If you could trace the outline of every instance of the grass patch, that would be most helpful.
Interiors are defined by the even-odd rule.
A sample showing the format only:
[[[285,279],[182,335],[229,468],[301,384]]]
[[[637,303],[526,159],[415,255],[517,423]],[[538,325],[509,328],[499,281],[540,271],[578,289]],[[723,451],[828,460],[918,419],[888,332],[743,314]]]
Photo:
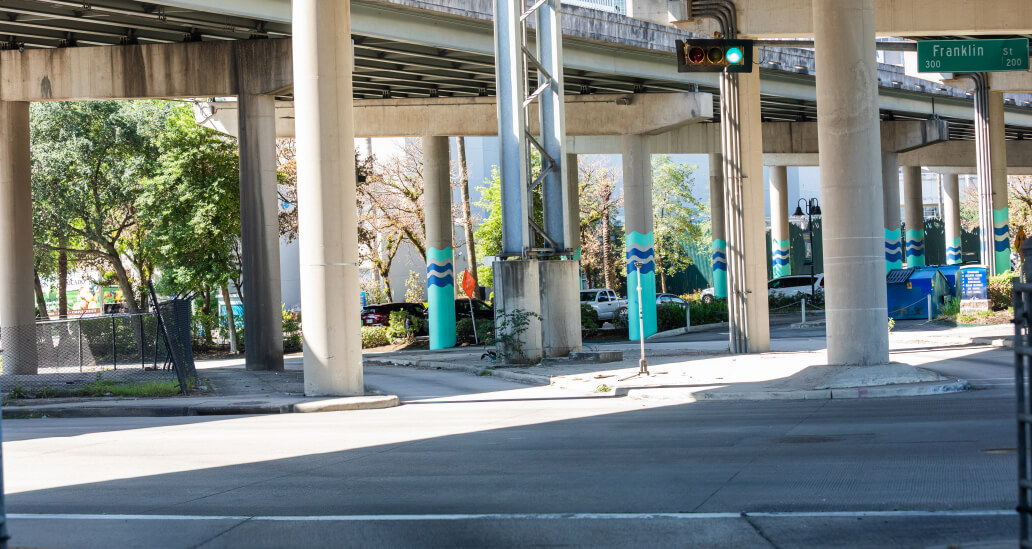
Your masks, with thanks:
[[[137,384],[126,382],[119,382],[108,380],[99,379],[88,384],[70,391],[70,396],[91,396],[95,397],[106,396],[131,397],[151,397],[174,396],[182,394],[177,380],[159,381],[154,381],[142,384]],[[192,388],[195,384],[191,379],[187,385]]]
[[[612,388],[607,385],[603,384],[596,388],[596,391],[604,393],[612,391]]]

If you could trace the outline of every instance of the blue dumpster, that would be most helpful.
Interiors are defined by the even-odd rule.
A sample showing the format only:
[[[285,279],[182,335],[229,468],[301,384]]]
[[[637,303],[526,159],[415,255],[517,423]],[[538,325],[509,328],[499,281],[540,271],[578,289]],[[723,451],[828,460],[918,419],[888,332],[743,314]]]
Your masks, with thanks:
[[[887,292],[889,316],[894,319],[927,319],[929,315],[928,306],[928,296],[931,296],[932,317],[936,316],[945,299],[953,295],[947,279],[937,267],[921,267],[910,269],[894,269],[887,274]]]
[[[953,265],[941,265],[937,267],[946,279],[950,287],[950,291],[949,292],[951,296],[959,297],[958,280],[958,273],[961,267],[958,263]]]

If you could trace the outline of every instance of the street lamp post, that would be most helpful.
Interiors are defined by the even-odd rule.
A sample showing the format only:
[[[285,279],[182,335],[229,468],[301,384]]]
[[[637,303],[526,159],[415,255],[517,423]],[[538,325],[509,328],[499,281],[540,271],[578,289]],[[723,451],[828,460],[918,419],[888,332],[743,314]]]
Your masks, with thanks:
[[[800,198],[793,216],[799,218],[806,217],[810,245],[808,251],[808,262],[810,266],[811,284],[811,296],[814,296],[815,289],[814,286],[815,282],[813,252],[813,231],[812,218],[821,216],[821,210],[817,198]],[[803,208],[805,205],[805,212]]]

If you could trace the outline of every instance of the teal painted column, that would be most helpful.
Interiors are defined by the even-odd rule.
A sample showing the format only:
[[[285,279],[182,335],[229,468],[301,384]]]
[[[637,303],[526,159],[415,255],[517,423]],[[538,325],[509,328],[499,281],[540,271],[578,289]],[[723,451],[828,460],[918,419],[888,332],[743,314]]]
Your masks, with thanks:
[[[882,150],[882,172],[885,250],[886,272],[903,267],[903,249],[901,240],[900,199],[899,189],[900,179],[897,153]]]
[[[943,175],[943,203],[944,235],[946,250],[946,264],[953,265],[962,263],[961,229],[960,216],[959,185],[958,175],[954,173]]]
[[[770,199],[772,254],[772,269],[773,277],[777,278],[791,274],[790,254],[790,242],[788,216],[787,178],[787,166],[771,166],[769,170],[770,174]]]
[[[724,196],[723,169],[723,154],[709,154],[710,194],[711,226],[712,244],[712,265],[714,296],[720,299],[726,299],[728,294],[727,265],[727,246],[725,236]]]
[[[643,135],[626,135],[622,137],[623,151],[623,167],[625,230],[629,339],[634,340],[649,336],[657,332],[656,294],[651,172],[651,160]],[[634,262],[640,262],[642,297],[640,307],[644,322],[644,335],[640,329],[638,320],[639,302],[637,292],[638,276]]]
[[[449,142],[447,137],[434,136],[423,138],[423,162],[425,225],[427,248],[427,293],[430,349],[434,350],[454,347],[456,343],[455,291],[453,262]]]
[[[1011,260],[1011,254],[1009,234],[1009,211],[1005,203],[1003,209],[993,209],[993,221],[994,243],[996,274],[1001,274],[1010,270]],[[994,202],[996,202],[995,195]]]
[[[904,166],[903,171],[905,218],[906,230],[905,239],[906,263],[908,268],[925,267],[924,218],[924,210],[921,171],[921,166]]]

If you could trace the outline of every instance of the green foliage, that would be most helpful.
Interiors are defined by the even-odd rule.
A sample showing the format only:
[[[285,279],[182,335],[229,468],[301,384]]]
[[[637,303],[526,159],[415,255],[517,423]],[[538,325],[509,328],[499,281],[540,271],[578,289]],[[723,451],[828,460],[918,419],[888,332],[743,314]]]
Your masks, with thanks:
[[[895,319],[894,319],[890,317],[888,319],[888,331],[891,333],[894,328],[895,324]]]
[[[282,313],[282,325],[284,353],[296,353],[302,351],[302,334],[300,317],[300,313],[293,311],[287,311],[284,306]]]
[[[489,212],[488,217],[484,219],[474,233],[479,257],[484,257],[497,255],[501,252],[502,246],[501,176],[497,166],[492,166],[491,178],[485,180],[483,185],[476,187],[481,197],[475,204],[480,208]],[[542,203],[540,193],[536,191],[533,195],[533,203],[534,219],[539,225],[543,224]],[[478,281],[480,285],[491,286],[492,275],[489,269],[478,268]],[[531,157],[531,177],[536,177],[540,171],[540,154],[533,150]]]
[[[659,332],[686,327],[687,318],[685,309],[680,305],[671,303],[663,304],[657,306],[657,323]]]
[[[405,283],[405,302],[416,303],[424,301],[426,280],[424,276],[415,271],[410,271]]]
[[[497,328],[493,338],[497,353],[502,363],[527,363],[529,359],[526,354],[522,335],[529,329],[532,318],[540,321],[541,316],[536,313],[517,308],[510,311],[503,311],[495,316]]]
[[[600,392],[605,393],[612,391],[611,387],[605,384],[601,384],[603,385],[599,385],[596,389],[596,392]]]
[[[456,338],[458,343],[462,343],[475,344],[478,339],[481,345],[491,338],[493,331],[493,321],[486,319],[478,319],[476,322],[476,338],[474,338],[473,327],[474,325],[472,319],[464,317],[458,320],[456,324]]]
[[[1013,289],[1012,278],[1015,276],[1013,272],[1008,271],[995,276],[989,277],[988,284],[988,296],[990,309],[994,311],[1006,310],[1012,306],[1012,293]]]
[[[220,328],[220,320],[218,316],[213,314],[205,314],[199,311],[195,311],[191,318],[194,350],[204,351],[208,350],[213,335],[216,329]]]
[[[367,282],[361,285],[361,290],[366,293],[366,303],[371,305],[372,304],[389,303],[391,301],[390,296],[386,289],[378,286],[372,282]]]
[[[726,299],[717,299],[708,303],[697,300],[689,302],[690,312],[692,325],[698,326],[715,323],[728,321],[728,308]]]
[[[656,155],[652,157],[654,226],[655,248],[658,260],[656,266],[661,275],[672,276],[682,271],[692,264],[690,250],[692,244],[701,243],[704,234],[703,226],[695,221],[706,212],[708,206],[693,196],[693,179],[694,171],[697,167],[673,162],[668,155]]]
[[[387,329],[387,335],[393,341],[411,341],[415,339],[416,334],[424,331],[426,327],[426,321],[423,319],[410,314],[406,311],[394,311],[390,313],[389,322]]]
[[[388,328],[381,326],[361,326],[361,333],[362,349],[384,346],[391,343],[391,339],[388,335]]]
[[[581,314],[581,320],[582,330],[596,330],[600,328],[600,322],[598,312],[588,304],[580,304]]]
[[[944,303],[940,306],[938,319],[949,319],[951,320],[956,319],[960,312],[960,297],[946,297]]]
[[[19,385],[10,390],[6,396],[11,399],[23,399],[69,397],[160,397],[175,396],[182,393],[178,381],[174,379],[162,381],[152,381],[144,383],[106,379],[98,372],[95,380],[87,384],[78,387],[66,389],[57,389],[49,386],[45,386],[35,392],[28,390]],[[188,391],[196,386],[196,380],[187,378]]]

